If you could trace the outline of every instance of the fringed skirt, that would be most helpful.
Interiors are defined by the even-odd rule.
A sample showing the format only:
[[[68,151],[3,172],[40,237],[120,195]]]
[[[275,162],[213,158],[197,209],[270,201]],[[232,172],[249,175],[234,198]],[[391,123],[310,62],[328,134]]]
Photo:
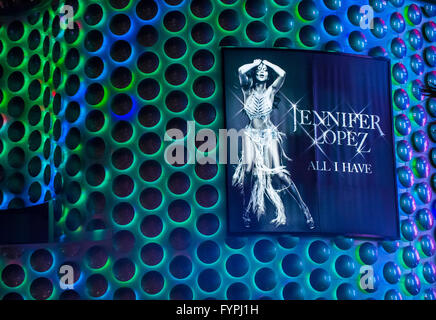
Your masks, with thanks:
[[[285,215],[284,205],[280,195],[281,191],[287,189],[291,181],[289,171],[282,165],[276,167],[272,167],[271,162],[271,155],[267,154],[271,149],[267,148],[277,142],[279,155],[289,159],[283,150],[282,143],[282,138],[284,134],[278,131],[276,127],[272,125],[269,129],[257,129],[247,126],[244,130],[244,139],[250,139],[244,145],[248,142],[253,146],[253,158],[251,162],[251,180],[249,184],[251,187],[251,194],[246,195],[248,190],[244,190],[247,184],[245,180],[250,177],[247,173],[248,165],[245,152],[243,147],[241,156],[232,178],[232,184],[241,190],[244,197],[249,197],[249,200],[244,198],[245,214],[252,212],[258,219],[265,214],[265,197],[271,202],[275,209],[277,218]],[[275,175],[283,177],[275,180],[281,181],[274,188],[273,184],[273,179]],[[282,182],[289,181],[289,183]]]

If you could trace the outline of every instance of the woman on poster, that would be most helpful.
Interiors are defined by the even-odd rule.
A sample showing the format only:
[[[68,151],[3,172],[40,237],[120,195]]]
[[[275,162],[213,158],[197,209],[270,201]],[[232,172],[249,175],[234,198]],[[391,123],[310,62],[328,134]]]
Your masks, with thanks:
[[[281,196],[282,192],[287,192],[296,200],[298,205],[305,215],[306,222],[310,229],[314,228],[314,221],[308,209],[290,176],[289,172],[281,162],[281,156],[289,160],[282,148],[282,139],[283,135],[271,121],[270,115],[277,102],[276,95],[284,83],[286,73],[283,69],[266,60],[256,59],[251,63],[243,65],[238,70],[240,83],[243,94],[243,108],[249,119],[249,123],[244,130],[242,150],[242,154],[232,178],[232,184],[241,189],[244,200],[243,220],[246,227],[250,227],[251,220],[250,211],[259,219],[265,214],[265,197],[271,202],[275,209],[275,218],[271,221],[276,227],[286,224],[286,217],[284,205]],[[269,78],[268,67],[277,75],[271,85],[267,85]]]

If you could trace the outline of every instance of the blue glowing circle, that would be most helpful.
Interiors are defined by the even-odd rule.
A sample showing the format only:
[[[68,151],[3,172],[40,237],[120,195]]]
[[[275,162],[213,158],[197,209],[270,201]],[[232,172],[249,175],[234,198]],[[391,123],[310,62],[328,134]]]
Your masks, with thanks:
[[[356,290],[351,284],[347,283],[341,283],[336,290],[336,296],[338,300],[353,300],[357,298],[357,294]]]
[[[419,178],[426,178],[429,176],[430,170],[430,165],[428,161],[425,157],[420,156],[415,159],[414,167],[416,174]]]
[[[387,57],[388,55],[386,49],[381,46],[377,46],[372,48],[371,48],[368,53],[369,56],[376,57]]]
[[[286,300],[304,300],[304,291],[300,284],[299,284],[295,282],[291,282],[287,284],[286,284],[282,291],[283,299]]]
[[[186,256],[182,255],[181,255],[174,257],[170,263],[169,268],[170,273],[176,278],[179,279],[183,279],[188,277],[191,273],[193,268],[191,260]]]
[[[436,98],[428,98],[427,101],[427,110],[432,117],[436,117]]]
[[[209,213],[201,215],[198,219],[196,226],[197,226],[197,230],[202,234],[208,236],[215,234],[218,230],[219,228],[220,222],[217,216],[213,214]]]
[[[255,21],[249,23],[246,28],[246,33],[250,40],[257,43],[264,41],[265,41],[268,36],[268,30],[267,26],[263,23],[259,21],[255,20]]]
[[[288,249],[294,248],[298,243],[300,238],[289,235],[280,235],[277,240],[281,247]]]
[[[296,277],[300,275],[303,271],[303,263],[300,257],[296,254],[291,253],[291,254],[286,255],[283,259],[281,264],[283,272],[287,275],[291,277]]]
[[[428,261],[423,264],[423,268],[422,270],[424,278],[428,283],[432,283],[431,284],[436,282],[436,267],[435,263],[431,262],[432,261]]]
[[[400,245],[398,241],[383,241],[382,244],[383,249],[388,253],[392,253],[396,252],[399,248]]]
[[[289,13],[285,11],[278,11],[273,17],[273,23],[276,29],[281,32],[289,32],[294,26],[294,20],[293,16]]]
[[[417,184],[415,188],[416,194],[417,194],[419,199],[424,203],[429,203],[431,200],[432,196],[432,192],[431,188],[429,184],[425,182],[420,182],[422,183]]]
[[[408,220],[403,220],[401,224],[401,232],[404,238],[408,241],[412,241],[416,238],[418,234],[418,230],[417,226],[413,220],[407,219]]]
[[[424,49],[424,57],[427,64],[431,67],[435,67],[436,65],[436,47],[434,46],[430,46]]]
[[[227,299],[232,300],[248,300],[250,297],[250,291],[248,287],[244,284],[240,282],[236,282],[238,283],[234,283],[229,286],[226,293]]]
[[[436,41],[436,23],[433,21],[428,21],[430,22],[426,22],[423,26],[424,35],[427,40],[427,41],[432,42]]]
[[[429,235],[425,235],[421,237],[420,242],[422,252],[427,256],[430,257],[434,255],[436,251],[436,247],[435,240],[431,237]]]
[[[367,265],[371,265],[375,263],[377,260],[378,256],[378,252],[377,247],[373,244],[369,242],[365,242],[360,246],[359,251],[359,256],[362,261]]]
[[[408,77],[408,73],[407,69],[402,63],[398,62],[399,63],[394,64],[392,68],[392,76],[393,76],[395,81],[401,84],[403,84],[407,82]]]
[[[227,246],[233,249],[239,249],[243,248],[246,244],[246,242],[244,238],[238,237],[227,237],[225,241]]]
[[[432,165],[435,167],[436,167],[436,148],[432,148],[430,153],[430,157]]]
[[[436,16],[436,6],[435,4],[425,3],[423,7],[423,9],[426,15],[430,17],[432,17]]]
[[[342,277],[344,278],[348,278],[352,276],[354,274],[356,266],[354,261],[350,256],[346,255],[340,255],[336,260],[335,265],[335,269],[338,274]]]
[[[348,18],[351,23],[356,26],[360,26],[360,21],[361,21],[363,17],[363,13],[360,12],[360,6],[356,5],[353,5],[348,8],[347,15]]]
[[[405,1],[406,0],[390,0],[390,2],[393,6],[398,8],[403,6]]]
[[[193,292],[191,288],[187,285],[183,284],[177,284],[171,289],[169,298],[172,300],[192,300],[193,298]]]
[[[252,17],[256,18],[260,18],[264,16],[267,13],[268,9],[267,5],[266,5],[265,1],[261,0],[247,0],[249,1],[245,1],[245,9],[248,14]]]
[[[191,233],[185,228],[176,228],[171,231],[171,232],[169,236],[169,241],[172,247],[177,250],[183,250],[189,247],[191,243],[191,238],[192,240]]]
[[[421,283],[418,276],[413,271],[405,276],[404,282],[406,289],[408,292],[410,294],[414,296],[418,294],[420,292],[421,288]]]
[[[332,10],[338,10],[342,5],[342,0],[324,0],[324,5],[325,3],[326,7]]]
[[[436,189],[436,174],[433,174],[431,178],[431,186],[434,192]]]
[[[421,23],[422,19],[422,14],[420,9],[418,5],[414,4],[413,4],[409,6],[407,10],[407,15],[409,19],[414,25],[418,25]]]
[[[410,46],[416,50],[420,50],[422,48],[424,40],[422,35],[419,30],[415,29],[414,29],[409,32],[408,38]]]
[[[388,30],[386,25],[384,21],[380,18],[376,17],[373,21],[374,26],[371,30],[374,36],[380,39],[384,37],[387,33]]]
[[[265,239],[256,242],[255,246],[254,244],[253,252],[256,259],[261,262],[269,262],[273,260],[275,258],[276,254],[276,248],[272,241]]]
[[[305,46],[310,47],[314,47],[319,44],[320,39],[320,35],[316,29],[312,26],[308,25],[304,25],[300,30],[299,33],[299,37],[301,41]]]
[[[391,51],[395,56],[396,57],[400,59],[405,57],[407,53],[407,48],[405,43],[402,39],[397,37],[398,38],[394,38],[391,42]]]
[[[142,277],[141,282],[141,286],[144,291],[145,292],[152,295],[157,294],[162,291],[165,281],[165,280],[161,273],[160,273],[156,271],[149,271]]]
[[[233,254],[227,259],[226,263],[226,267],[227,271],[231,276],[236,277],[241,277],[245,275],[248,271],[249,267],[248,259],[247,261],[246,257],[240,254]]]
[[[406,24],[404,18],[400,13],[396,12],[392,14],[390,18],[390,23],[391,27],[395,32],[400,33],[404,32]]]
[[[403,187],[408,188],[410,188],[414,183],[414,178],[412,170],[407,166],[403,166],[397,169],[397,173],[399,181]]]
[[[378,274],[374,272],[372,279],[371,285],[366,285],[363,289],[362,287],[364,280],[362,277],[363,276],[362,274],[360,275],[359,284],[361,288],[362,289],[366,292],[369,293],[373,293],[377,291],[380,284],[380,278]]]
[[[107,3],[86,5],[76,18],[84,20],[86,27],[45,39],[43,51],[51,52],[51,40],[58,39],[53,48],[53,57],[64,39],[68,42],[65,63],[67,75],[81,77],[73,96],[77,99],[78,112],[64,100],[55,102],[65,90],[61,84],[53,100],[53,110],[40,111],[39,104],[52,103],[49,72],[43,100],[32,99],[40,114],[35,116],[27,111],[18,116],[8,103],[12,98],[7,84],[0,91],[0,129],[7,137],[0,137],[0,180],[8,177],[8,168],[14,165],[7,155],[11,147],[7,135],[11,122],[28,118],[30,125],[37,131],[55,108],[54,133],[60,122],[67,134],[72,126],[82,135],[77,139],[77,146],[83,145],[83,172],[91,172],[85,161],[103,157],[100,146],[111,154],[111,145],[117,149],[147,132],[157,133],[159,119],[187,121],[198,103],[212,106],[219,102],[219,95],[202,94],[201,90],[209,92],[212,84],[185,77],[183,94],[172,94],[176,81],[166,74],[168,59],[200,73],[216,70],[217,53],[213,46],[240,45],[314,48],[328,51],[366,54],[391,59],[392,70],[396,164],[399,195],[401,241],[365,241],[342,237],[330,238],[301,238],[287,234],[265,235],[258,237],[225,235],[225,220],[221,214],[217,196],[222,192],[219,179],[205,192],[195,192],[204,179],[201,173],[182,166],[176,169],[191,177],[192,190],[178,192],[175,184],[167,183],[173,195],[162,197],[162,209],[149,215],[134,207],[115,210],[106,227],[114,226],[113,253],[107,244],[91,244],[82,250],[74,244],[51,248],[49,253],[35,247],[22,256],[22,248],[6,250],[0,259],[3,264],[1,287],[14,291],[3,294],[3,298],[37,298],[48,281],[53,281],[53,263],[64,264],[66,258],[84,262],[78,268],[76,283],[81,278],[85,282],[65,292],[53,289],[53,298],[71,298],[96,297],[121,299],[152,298],[165,299],[251,299],[314,299],[436,299],[435,223],[436,201],[432,196],[436,189],[436,98],[424,97],[422,87],[436,82],[436,5],[418,1],[392,0],[347,1],[339,0],[250,0],[188,1],[180,0],[146,1],[112,0]],[[10,42],[8,26],[0,43],[0,54],[9,68],[0,68],[0,78],[7,80],[10,72],[31,73],[29,84],[34,83],[44,64],[56,68],[53,78],[55,83],[64,62],[44,53],[45,59],[34,73],[35,59],[42,53],[30,47],[34,41],[25,26],[24,38]],[[105,74],[111,78],[104,97],[113,93],[132,97],[123,119],[130,123],[129,134],[104,129],[112,123],[101,111],[81,107],[88,86],[96,81],[104,85]],[[103,225],[100,215],[118,204],[104,188],[90,193],[98,196],[76,202],[77,209],[59,221],[77,233]],[[119,170],[131,177],[128,182],[133,191],[126,195],[109,182],[109,186],[133,204],[144,186],[142,179],[150,183],[155,174],[146,172],[135,152],[149,154],[159,162],[159,150],[150,151],[141,144],[139,151],[133,148],[127,165],[122,164],[122,156],[110,157],[106,173]],[[359,288],[359,266],[372,263],[375,273],[375,290]],[[363,14],[359,11],[364,3],[374,8],[374,29],[361,29]],[[0,191],[0,204],[4,207],[27,203],[26,199]],[[15,66],[9,52],[18,46],[34,59]],[[135,84],[137,70],[158,81],[139,90]],[[147,98],[147,90],[152,90],[149,101],[155,106],[136,106],[134,97],[138,90]],[[93,52],[96,66],[79,64],[83,51]],[[115,69],[132,78],[128,87],[114,80]],[[134,110],[163,107],[148,120]],[[194,116],[200,126],[208,126],[221,116],[219,109],[206,124],[196,112]],[[76,212],[84,213],[90,208],[99,213],[88,222]],[[87,35],[90,26],[99,33],[103,46]],[[42,177],[24,165],[19,170],[37,180]],[[51,183],[43,186],[41,201],[53,192]],[[134,170],[137,162],[142,168],[138,179],[124,170]],[[23,24],[31,23],[31,31],[41,25],[40,16],[37,23],[21,20]],[[153,206],[141,197],[140,205],[151,210]],[[116,115],[125,112],[109,102]],[[56,152],[62,153],[62,137],[61,133]],[[44,283],[34,282],[33,276],[43,276]],[[55,168],[63,169],[62,160],[55,160]],[[47,8],[49,17],[57,16],[53,8]],[[198,201],[189,206],[192,192]],[[52,254],[48,264],[40,258]],[[30,87],[20,93],[31,96]],[[138,40],[147,52],[134,45]],[[31,195],[27,184],[23,196]],[[79,170],[69,175],[77,180]],[[24,284],[27,275],[32,276],[28,285]],[[103,142],[90,144],[92,137]],[[81,277],[86,269],[92,273]],[[72,88],[75,81],[66,81]],[[94,271],[103,274],[92,277]],[[168,167],[170,176],[174,169]],[[156,90],[160,92],[154,101]]]
[[[410,245],[402,249],[404,250],[403,251],[402,256],[404,262],[406,266],[410,268],[413,268],[417,267],[420,261],[420,257],[418,252],[416,248]]]
[[[328,272],[324,269],[320,268],[316,268],[318,269],[315,269],[311,272],[309,280],[312,287],[316,290],[320,292],[327,290],[330,286],[331,282],[331,277]]]
[[[208,292],[213,292],[217,290],[220,287],[221,283],[221,277],[217,271],[213,269],[206,269],[202,271],[201,271],[198,277],[197,281],[199,286],[203,291]]]
[[[410,61],[410,65],[412,69],[413,72],[418,75],[422,75],[424,73],[424,69],[425,65],[424,66],[424,61],[420,55],[416,54],[415,54],[411,56]]]
[[[319,11],[314,1],[310,0],[302,0],[298,5],[298,11],[301,17],[306,20],[311,21],[316,19],[319,15]]]
[[[379,12],[381,12],[386,8],[387,4],[387,0],[370,0],[369,3],[370,6],[373,7],[374,11]]]
[[[397,284],[401,277],[401,271],[400,267],[394,262],[390,261],[384,265],[383,270],[383,275],[387,282],[391,284]]]
[[[323,241],[319,240],[313,241],[310,245],[308,250],[310,258],[315,262],[321,264],[327,261],[330,255],[330,249],[328,245]]]
[[[398,290],[394,289],[389,289],[385,294],[384,299],[387,300],[403,300],[401,293]]]
[[[411,214],[416,210],[416,204],[415,200],[412,195],[408,192],[407,192],[400,194],[400,207],[405,213],[410,215]]]
[[[359,52],[363,51],[366,47],[367,43],[367,40],[365,36],[362,32],[358,31],[352,31],[349,36],[348,41],[350,45],[353,50]]]
[[[215,262],[219,259],[220,253],[220,248],[216,242],[210,240],[202,242],[197,249],[197,253],[198,259],[204,263],[209,264],[211,264]]]
[[[411,110],[412,115],[415,122],[418,126],[425,126],[427,123],[427,115],[424,107],[420,105],[415,105]]]
[[[261,290],[264,291],[270,291],[274,289],[276,287],[277,283],[276,273],[270,268],[260,268],[256,273],[254,277],[256,286]]]
[[[424,95],[423,94],[422,89],[424,86],[422,82],[418,79],[412,81],[411,89],[413,97],[417,100],[420,101],[424,99]]]
[[[402,140],[397,143],[397,149],[396,147],[398,157],[402,160],[402,161],[407,162],[411,160],[413,155],[413,151],[411,146],[408,141],[404,140]]]
[[[436,300],[436,289],[432,288],[431,288],[424,290],[424,300]]]
[[[337,41],[331,40],[332,41],[328,41],[325,45],[325,49],[326,51],[335,52],[342,52],[343,50],[341,45]]]
[[[412,136],[412,144],[416,151],[421,152],[425,152],[428,150],[429,144],[429,140],[427,136],[423,130],[417,130],[419,131],[415,131]]]
[[[330,15],[324,18],[324,27],[327,32],[331,35],[333,36],[337,36],[343,32],[343,26],[339,17],[335,15]]]
[[[354,244],[354,240],[352,238],[341,236],[337,236],[339,237],[335,237],[334,242],[337,247],[342,250],[347,250],[351,248]]]
[[[433,227],[434,223],[434,218],[432,213],[429,209],[425,208],[418,210],[418,212],[416,214],[416,219],[420,227],[425,230],[429,230]]]
[[[403,136],[407,136],[411,131],[411,123],[409,119],[406,115],[402,114],[400,114],[395,117],[395,128],[398,133]]]
[[[404,110],[408,108],[410,104],[409,103],[409,98],[407,92],[403,89],[396,89],[394,93],[394,102],[397,108]]]
[[[425,76],[425,80],[427,84],[432,86],[436,86],[436,71],[430,71],[432,72],[428,72]]]

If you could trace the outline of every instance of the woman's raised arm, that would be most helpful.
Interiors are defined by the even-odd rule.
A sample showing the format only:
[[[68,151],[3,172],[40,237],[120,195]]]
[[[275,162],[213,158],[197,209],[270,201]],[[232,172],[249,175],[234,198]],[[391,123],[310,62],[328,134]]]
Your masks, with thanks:
[[[251,63],[245,64],[240,67],[239,67],[238,71],[240,83],[243,88],[249,85],[250,85],[250,81],[253,81],[247,76],[247,72],[258,66],[259,66],[262,61],[261,59],[256,59]]]
[[[271,87],[274,94],[279,91],[283,84],[285,79],[286,73],[283,69],[276,65],[266,60],[263,60],[262,63],[273,70],[278,76],[272,84]]]

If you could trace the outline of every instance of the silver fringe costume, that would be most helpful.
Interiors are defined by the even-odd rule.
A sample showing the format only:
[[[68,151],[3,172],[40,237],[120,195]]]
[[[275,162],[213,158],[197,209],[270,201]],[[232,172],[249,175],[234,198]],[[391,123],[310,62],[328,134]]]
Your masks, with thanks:
[[[286,223],[286,217],[284,205],[280,195],[282,191],[288,192],[297,202],[304,214],[309,228],[314,229],[314,221],[309,211],[290,176],[289,171],[281,163],[281,157],[289,159],[283,149],[282,138],[284,136],[270,120],[270,115],[273,109],[275,95],[284,83],[286,71],[266,60],[255,59],[252,63],[242,65],[238,70],[240,83],[244,96],[243,109],[246,113],[250,121],[244,130],[244,144],[241,157],[232,177],[232,185],[238,187],[241,191],[245,208],[242,217],[246,227],[249,227],[251,210],[259,220],[266,213],[265,198],[269,200],[275,208],[276,216],[271,222],[278,226]],[[266,81],[268,77],[268,67],[272,69],[278,76],[270,86],[266,87]],[[273,184],[273,177],[278,177],[279,186],[275,188]],[[247,73],[256,68],[254,75],[248,77]],[[248,197],[245,189],[248,184],[251,192]],[[244,150],[247,146],[251,150]]]
[[[284,136],[272,123],[269,129],[258,129],[252,128],[249,124],[244,130],[244,138],[250,140],[254,148],[254,156],[252,170],[252,174],[254,178],[251,195],[245,210],[246,215],[251,209],[259,220],[265,213],[265,196],[269,199],[276,209],[276,217],[285,216],[285,210],[283,202],[279,193],[287,189],[290,185],[285,185],[277,189],[273,187],[272,180],[275,175],[283,175],[288,177],[290,182],[290,174],[284,165],[272,169],[266,162],[265,150],[265,146],[277,141],[282,154],[287,158],[282,147],[282,136]],[[246,164],[244,156],[244,151],[236,168],[232,178],[232,184],[237,187],[243,192],[244,184],[246,177]]]
[[[259,220],[265,213],[265,196],[272,203],[276,211],[276,217],[273,221],[278,225],[282,224],[286,219],[285,210],[284,205],[279,193],[289,187],[291,183],[290,174],[286,167],[281,165],[277,167],[271,168],[270,160],[272,160],[271,155],[264,153],[269,151],[265,147],[277,143],[279,149],[278,151],[287,158],[282,147],[282,137],[284,136],[270,120],[269,117],[273,109],[274,96],[270,88],[260,93],[252,88],[247,93],[244,98],[244,104],[243,108],[250,120],[250,122],[244,130],[244,139],[249,139],[251,147],[253,145],[253,159],[251,159],[251,167],[247,168],[246,153],[243,148],[242,155],[236,168],[232,178],[232,184],[240,189],[244,197],[246,196],[244,190],[245,180],[251,177],[246,177],[247,169],[251,169],[251,175],[253,182],[250,197],[243,214],[243,219],[246,224],[250,222],[249,214],[250,210],[254,213]],[[273,176],[283,177],[285,181],[289,181],[289,185],[284,185],[276,190],[273,185]],[[253,127],[253,121],[258,121],[262,123],[262,128],[257,128]],[[262,64],[258,66],[259,71],[266,70],[266,66]],[[244,203],[248,200],[244,198]]]

